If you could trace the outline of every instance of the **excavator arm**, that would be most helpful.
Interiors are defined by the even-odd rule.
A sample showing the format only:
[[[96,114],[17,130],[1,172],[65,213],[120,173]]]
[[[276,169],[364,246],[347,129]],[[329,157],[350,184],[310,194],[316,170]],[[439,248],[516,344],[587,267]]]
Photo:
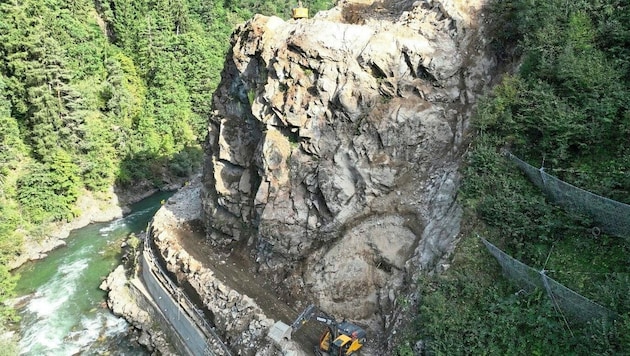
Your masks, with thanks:
[[[327,329],[320,339],[319,346],[316,350],[337,355],[350,355],[361,348],[366,340],[366,334],[363,329],[351,323],[344,321],[339,323],[333,318],[327,316],[317,309],[312,303],[300,313],[290,327],[282,322],[277,322],[270,333],[270,337],[274,340],[279,340],[282,338],[290,339],[291,335],[299,329],[310,320],[314,320],[327,326]]]
[[[302,312],[295,320],[291,325],[292,331],[294,332],[300,329],[305,323],[309,321],[316,311],[317,310],[314,304],[312,304],[302,311]]]
[[[300,329],[304,324],[313,319],[321,323],[326,325],[330,328],[333,328],[337,326],[337,322],[332,318],[324,316],[319,315],[315,315],[318,311],[314,304],[311,304],[301,313],[291,325],[292,331],[294,332]]]

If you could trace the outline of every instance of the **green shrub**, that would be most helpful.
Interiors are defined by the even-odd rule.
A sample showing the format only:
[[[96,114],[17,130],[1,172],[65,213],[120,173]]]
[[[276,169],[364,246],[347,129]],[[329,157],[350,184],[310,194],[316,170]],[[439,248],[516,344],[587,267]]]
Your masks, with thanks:
[[[17,199],[29,220],[36,224],[58,220],[69,220],[75,216],[74,205],[77,199],[80,186],[79,172],[78,168],[71,160],[70,156],[60,149],[47,164],[33,163],[24,175],[20,177],[17,183]]]

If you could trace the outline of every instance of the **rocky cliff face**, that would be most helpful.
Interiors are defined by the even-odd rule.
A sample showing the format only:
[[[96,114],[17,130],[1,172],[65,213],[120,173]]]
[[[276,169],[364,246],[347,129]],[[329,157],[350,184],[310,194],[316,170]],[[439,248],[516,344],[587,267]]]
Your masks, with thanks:
[[[209,125],[209,141],[202,193],[203,219],[209,241],[214,245],[229,248],[246,247],[253,255],[260,269],[294,297],[314,301],[327,313],[365,323],[378,331],[391,326],[390,314],[402,289],[419,270],[439,270],[457,238],[460,227],[461,211],[456,202],[459,162],[465,149],[468,124],[476,97],[489,85],[494,68],[482,35],[483,0],[431,0],[414,2],[344,3],[311,19],[295,21],[257,15],[235,31],[220,86],[214,96],[215,113]]]

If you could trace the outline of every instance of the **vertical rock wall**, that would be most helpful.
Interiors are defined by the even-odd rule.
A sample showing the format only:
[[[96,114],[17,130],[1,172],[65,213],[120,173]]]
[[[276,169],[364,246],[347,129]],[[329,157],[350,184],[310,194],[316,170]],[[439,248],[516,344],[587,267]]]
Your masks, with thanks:
[[[229,248],[247,245],[264,273],[268,273],[287,291],[294,291],[294,297],[311,299],[330,314],[383,327],[400,291],[418,269],[435,269],[452,249],[459,232],[461,211],[456,202],[459,162],[465,149],[467,129],[475,99],[489,84],[495,63],[487,56],[480,23],[483,0],[457,1],[430,1],[379,3],[345,3],[312,19],[295,21],[257,15],[234,32],[220,87],[214,97],[215,112],[209,126],[209,142],[203,182],[203,211],[208,240],[214,245]]]

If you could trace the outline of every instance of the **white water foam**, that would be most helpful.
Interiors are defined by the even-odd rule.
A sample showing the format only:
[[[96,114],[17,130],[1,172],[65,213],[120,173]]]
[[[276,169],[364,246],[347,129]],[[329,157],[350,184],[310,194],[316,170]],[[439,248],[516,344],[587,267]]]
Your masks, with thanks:
[[[103,242],[111,243],[111,237],[118,235],[136,225],[154,211],[156,207],[149,207],[107,224],[99,224],[96,233],[93,229],[88,232],[97,244],[85,243],[78,244],[70,255],[62,258],[60,267],[48,267],[56,269],[51,277],[33,293],[32,299],[25,304],[20,313],[22,317],[21,325],[20,354],[31,356],[47,355],[53,356],[109,354],[114,350],[119,355],[137,355],[145,353],[135,345],[129,344],[127,339],[128,325],[124,319],[118,318],[104,309],[99,308],[86,311],[96,305],[98,297],[93,295],[93,291],[88,290],[93,283],[85,280],[91,278],[84,269],[94,267],[104,260],[96,254],[101,254],[108,248],[103,246]],[[106,238],[100,240],[98,236]]]
[[[109,236],[110,233],[118,229],[126,226],[126,218],[121,218],[111,222],[110,224],[100,229],[99,232],[101,236],[105,237]]]
[[[127,332],[129,325],[126,320],[120,317],[117,317],[113,315],[108,313],[106,316],[106,326],[105,335],[109,337],[110,336],[114,336],[122,334]]]
[[[142,216],[152,211],[154,209],[150,207],[145,209],[134,212],[122,218],[117,219],[111,222],[106,226],[100,229],[99,232],[103,237],[107,237],[112,232],[123,227],[127,226],[127,222],[134,219],[139,216]]]
[[[101,335],[104,323],[104,315],[100,313],[91,317],[83,317],[81,320],[81,328],[69,334],[65,341],[74,345],[79,349],[83,350],[87,348],[99,339]]]
[[[65,318],[66,310],[71,310],[72,306],[68,305],[70,296],[76,291],[82,273],[88,266],[88,259],[79,259],[73,263],[61,266],[52,278],[35,292],[35,296],[30,300],[25,309],[26,313],[22,327],[22,336],[20,343],[21,354],[30,354],[40,353],[40,350],[57,350],[62,352],[58,354],[70,354],[63,340],[64,336],[71,327],[69,318]]]
[[[127,322],[123,319],[115,316],[105,311],[99,311],[91,317],[83,317],[81,320],[81,328],[70,333],[65,339],[66,344],[72,345],[78,352],[85,353],[89,351],[93,351],[100,354],[99,350],[104,346],[98,345],[101,340],[108,338],[112,338],[127,332],[128,326]]]
[[[57,272],[50,281],[42,286],[35,292],[35,296],[31,299],[26,308],[28,312],[35,314],[40,318],[44,318],[53,314],[64,304],[77,288],[77,281],[80,277],[83,271],[88,265],[88,259],[80,259],[71,264],[60,266]]]

